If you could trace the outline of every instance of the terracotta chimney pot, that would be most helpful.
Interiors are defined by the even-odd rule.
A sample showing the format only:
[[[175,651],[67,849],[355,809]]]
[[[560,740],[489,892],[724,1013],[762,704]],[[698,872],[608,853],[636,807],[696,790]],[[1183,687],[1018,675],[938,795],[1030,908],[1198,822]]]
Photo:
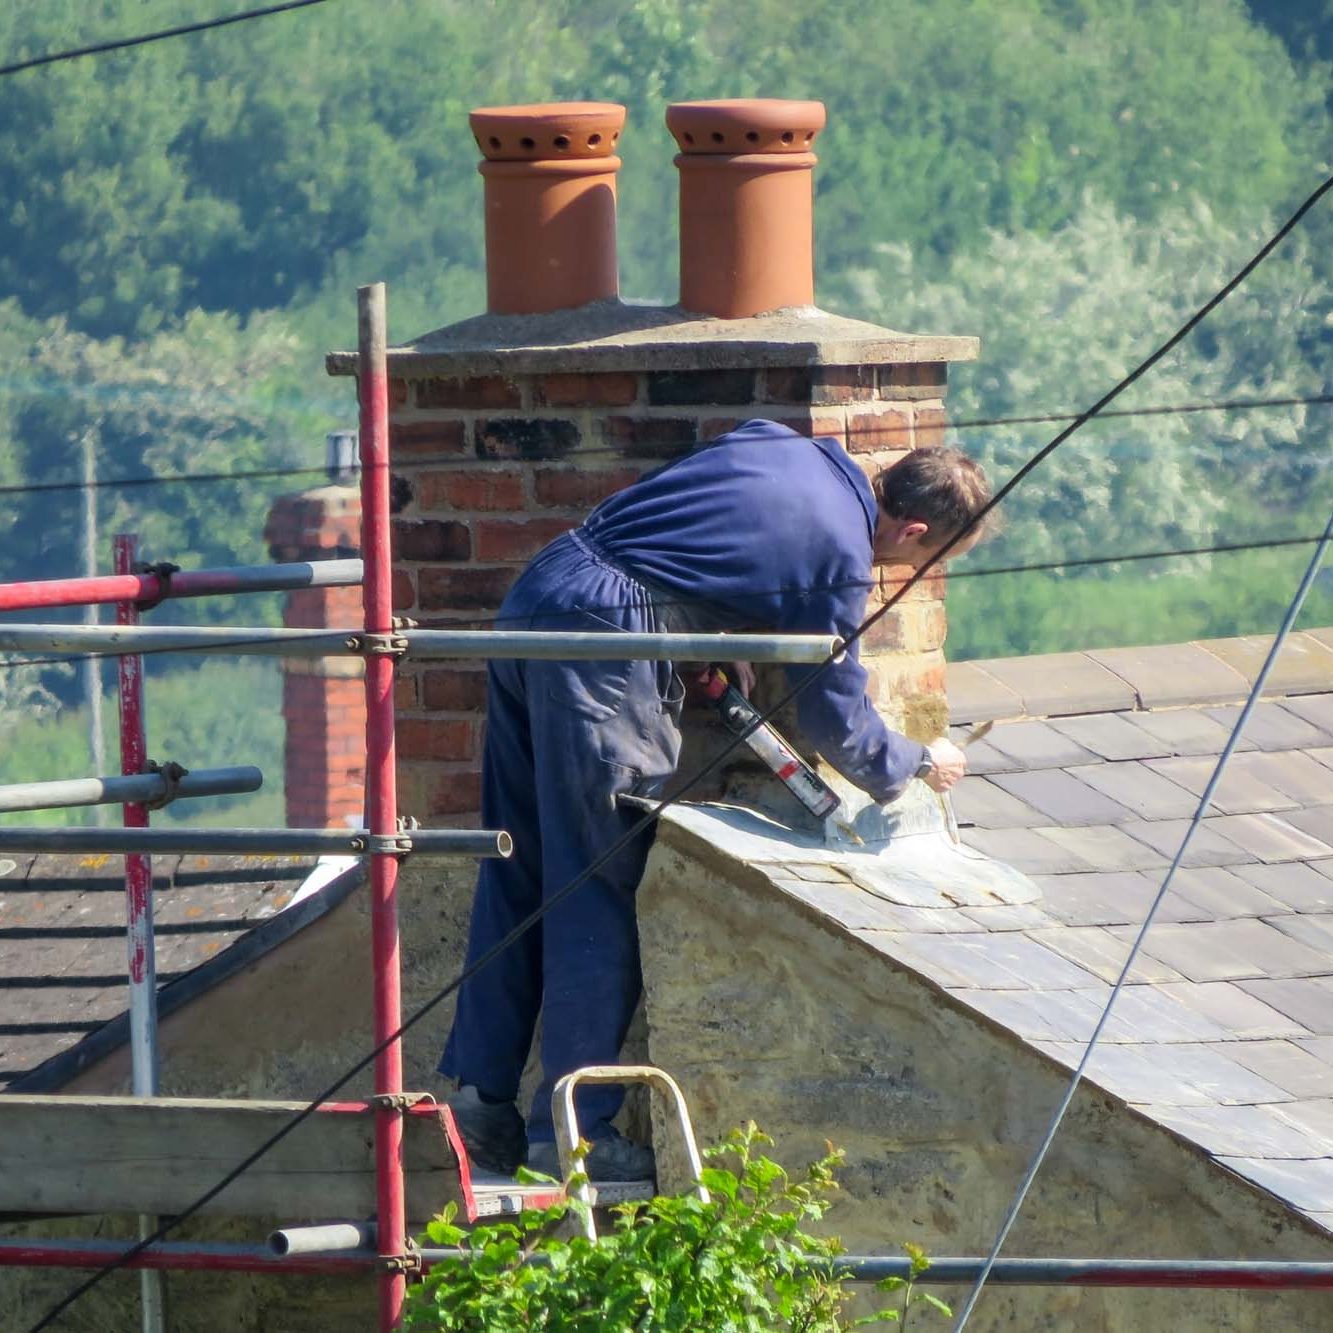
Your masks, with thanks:
[[[479,168],[485,182],[485,205],[488,309],[494,314],[545,313],[618,296],[618,271],[616,244],[616,175],[622,160],[613,154],[625,122],[625,106],[604,103],[563,103],[476,109],[468,120],[484,159]]]
[[[665,120],[681,151],[674,161],[680,172],[681,305],[688,310],[728,318],[743,318],[782,307],[814,304],[812,171],[817,159],[810,147],[827,119],[822,102],[744,99],[679,103],[669,106]]]

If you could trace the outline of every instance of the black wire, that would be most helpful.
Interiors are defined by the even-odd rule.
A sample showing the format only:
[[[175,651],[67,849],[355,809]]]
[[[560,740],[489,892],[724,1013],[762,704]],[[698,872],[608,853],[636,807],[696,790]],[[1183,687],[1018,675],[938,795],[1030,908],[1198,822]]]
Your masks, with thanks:
[[[280,3],[235,14],[178,26],[132,37],[111,40],[82,47],[59,51],[0,67],[0,77],[16,74],[32,68],[60,63],[92,55],[118,51],[277,14],[325,3],[327,0],[286,0]]]
[[[711,760],[656,805],[578,875],[550,897],[418,1009],[391,1034],[189,1206],[79,1284],[44,1315],[28,1333],[39,1333],[84,1293],[204,1207],[346,1085],[473,976],[488,965],[641,834],[694,785],[714,771],[755,730],[803,693],[840,655],[831,654],[743,732],[732,738]],[[1206,303],[1171,336],[1022,466],[977,514],[942,545],[884,605],[866,619],[846,641],[847,647],[856,642],[961,542],[1050,455],[1081,426],[1105,408],[1171,351],[1243,282],[1333,186],[1332,175],[1312,193],[1263,247]]]
[[[324,465],[225,472],[186,472],[151,476],[99,479],[85,485],[82,481],[51,482],[0,486],[0,496],[55,493],[111,489],[139,489],[161,485],[219,483],[326,474]],[[475,453],[420,456],[391,461],[387,466],[402,468],[475,468],[483,464],[510,461],[528,463],[576,463],[591,457],[615,456],[632,461],[650,461],[648,454],[638,455],[625,446],[600,446],[564,454],[531,454],[512,460],[493,459]],[[1222,411],[1246,411],[1283,407],[1333,404],[1333,393],[1307,396],[1225,400],[1216,402],[1153,406],[1100,413],[1099,419],[1163,416]],[[947,429],[955,431],[1029,424],[1045,424],[1077,420],[1076,413],[1050,413],[1022,416],[966,419],[946,423]],[[696,434],[676,440],[654,441],[652,450],[666,453],[704,443]],[[914,426],[873,425],[877,436],[912,433]],[[791,405],[768,404],[755,409],[777,413],[800,410]]]

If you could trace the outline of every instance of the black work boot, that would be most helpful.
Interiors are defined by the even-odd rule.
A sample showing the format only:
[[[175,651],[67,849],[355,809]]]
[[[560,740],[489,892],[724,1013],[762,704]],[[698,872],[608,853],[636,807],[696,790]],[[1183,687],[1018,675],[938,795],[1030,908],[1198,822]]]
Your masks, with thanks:
[[[627,1182],[652,1181],[655,1177],[655,1157],[652,1149],[632,1142],[614,1130],[610,1136],[593,1138],[591,1150],[583,1162],[582,1169],[592,1182]],[[527,1159],[528,1168],[558,1179],[562,1178],[556,1145],[553,1141],[530,1144]]]
[[[471,1163],[485,1171],[512,1176],[525,1159],[527,1144],[524,1121],[513,1102],[492,1103],[483,1100],[474,1086],[465,1085],[445,1098],[466,1148]]]

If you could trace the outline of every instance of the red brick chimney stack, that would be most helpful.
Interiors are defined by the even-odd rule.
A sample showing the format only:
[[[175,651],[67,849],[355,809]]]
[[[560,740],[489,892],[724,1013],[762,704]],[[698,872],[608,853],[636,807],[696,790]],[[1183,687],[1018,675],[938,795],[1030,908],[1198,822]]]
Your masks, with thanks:
[[[283,715],[286,728],[284,778],[287,827],[360,827],[363,822],[365,761],[365,711],[361,661],[354,658],[290,658],[283,661]],[[264,536],[273,560],[279,562],[312,561],[360,556],[360,494],[355,484],[331,484],[304,493],[280,497],[271,508]],[[361,624],[361,600],[359,587],[304,588],[287,594],[282,621],[287,627],[340,628]]]
[[[390,350],[396,605],[425,628],[487,624],[525,562],[557,534],[581,522],[593,505],[647,471],[752,417],[774,418],[803,434],[833,437],[872,475],[911,448],[942,441],[947,362],[975,358],[976,339],[907,335],[813,308],[810,146],[825,120],[820,103],[752,101],[675,105],[667,120],[682,150],[682,303],[674,308],[615,301],[615,158],[608,155],[623,122],[623,109],[601,104],[487,109],[471,119],[485,161],[489,311]],[[402,809],[427,821],[455,824],[477,812],[485,694],[484,663],[407,661],[401,669],[397,741]],[[921,739],[938,735],[945,720],[943,580],[932,577],[880,621],[861,646],[878,704],[894,723]],[[331,374],[355,375],[355,353],[331,354]]]

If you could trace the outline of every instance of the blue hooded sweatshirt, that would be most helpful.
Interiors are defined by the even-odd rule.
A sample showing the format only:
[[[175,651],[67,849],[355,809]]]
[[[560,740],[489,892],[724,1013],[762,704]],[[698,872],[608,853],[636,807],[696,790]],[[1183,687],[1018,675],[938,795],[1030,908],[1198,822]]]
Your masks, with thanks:
[[[836,441],[805,438],[777,422],[756,419],[648,476],[599,505],[583,524],[587,535],[626,568],[657,590],[688,604],[703,601],[721,624],[796,633],[851,635],[864,620],[868,589],[874,585],[872,565],[877,506],[867,478]],[[881,802],[898,795],[924,758],[924,747],[887,728],[866,695],[867,676],[854,643],[841,662],[830,665],[798,698],[798,719],[806,738],[845,777]],[[794,684],[816,668],[788,667]]]

